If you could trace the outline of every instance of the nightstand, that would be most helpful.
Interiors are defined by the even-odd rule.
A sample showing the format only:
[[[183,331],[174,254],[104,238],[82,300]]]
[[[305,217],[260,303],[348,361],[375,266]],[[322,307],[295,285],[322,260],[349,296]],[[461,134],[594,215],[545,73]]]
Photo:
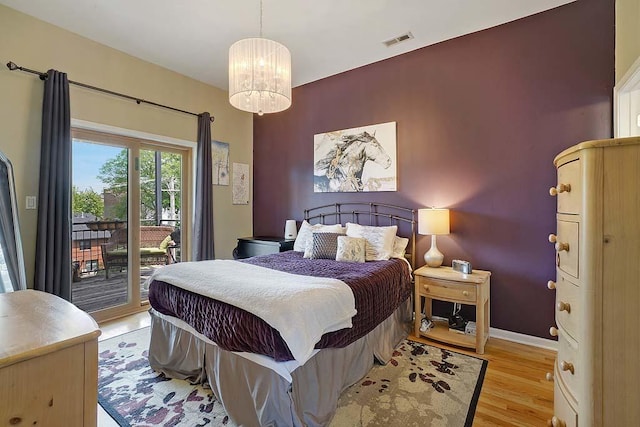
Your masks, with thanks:
[[[433,268],[425,266],[415,270],[415,335],[463,347],[472,348],[479,354],[483,354],[485,344],[489,336],[490,271],[475,270],[470,274],[465,274],[455,271],[450,267],[443,267]],[[434,322],[434,327],[424,333],[420,332],[422,298],[425,298],[425,313],[428,318],[432,319],[432,300],[439,300],[476,306],[476,336],[450,331],[447,322]]]
[[[291,250],[293,250],[294,240],[287,240],[281,237],[257,236],[238,238],[238,245],[234,251],[234,258],[241,259],[261,255],[271,254]]]

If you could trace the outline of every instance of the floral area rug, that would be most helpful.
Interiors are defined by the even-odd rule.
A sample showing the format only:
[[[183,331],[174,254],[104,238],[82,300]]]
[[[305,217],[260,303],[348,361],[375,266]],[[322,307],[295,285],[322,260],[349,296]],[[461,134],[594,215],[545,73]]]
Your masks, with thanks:
[[[343,392],[330,427],[381,426],[471,426],[487,365],[485,360],[406,340],[396,348],[390,362],[386,366],[376,365],[367,376]],[[186,381],[169,379],[150,369],[147,358],[150,335],[149,327],[99,342],[99,370],[98,399],[101,406],[121,426],[235,426],[208,388],[199,385],[193,385]]]
[[[366,377],[343,392],[339,400],[338,409],[330,427],[381,426],[433,426],[454,427],[471,426],[488,361],[416,342],[405,340],[395,350],[391,360],[385,365],[375,365]]]

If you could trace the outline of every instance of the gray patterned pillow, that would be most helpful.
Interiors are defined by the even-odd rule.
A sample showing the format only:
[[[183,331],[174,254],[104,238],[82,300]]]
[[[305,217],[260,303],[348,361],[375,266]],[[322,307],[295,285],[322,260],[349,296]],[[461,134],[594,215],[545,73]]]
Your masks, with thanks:
[[[339,236],[345,236],[341,233],[316,232],[312,234],[312,244],[310,256],[311,259],[335,259],[337,250],[337,240]]]
[[[366,241],[364,238],[360,238],[344,236],[339,236],[337,239],[337,246],[336,261],[357,262],[365,262],[365,247]]]
[[[304,220],[299,230],[295,241],[293,250],[296,251],[305,252],[309,250],[312,244],[312,232],[329,232],[344,233],[344,228],[340,224],[330,225],[317,224],[313,225],[309,224],[306,220]],[[308,256],[304,257],[308,259]]]

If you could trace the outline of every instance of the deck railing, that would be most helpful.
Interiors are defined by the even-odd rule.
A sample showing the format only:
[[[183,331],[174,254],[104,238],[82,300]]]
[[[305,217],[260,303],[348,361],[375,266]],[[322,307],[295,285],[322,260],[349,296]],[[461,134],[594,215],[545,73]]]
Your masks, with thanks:
[[[88,277],[96,275],[98,271],[104,271],[104,262],[102,258],[102,254],[101,245],[107,243],[111,236],[112,231],[121,227],[126,227],[126,223],[117,223],[114,221],[108,225],[89,228],[86,222],[73,222],[71,254],[73,266],[74,280],[78,280],[83,277]],[[159,225],[169,225],[180,228],[180,220],[161,220]],[[171,253],[174,262],[179,260],[179,248],[173,248]],[[157,225],[156,220],[141,220],[141,225]]]

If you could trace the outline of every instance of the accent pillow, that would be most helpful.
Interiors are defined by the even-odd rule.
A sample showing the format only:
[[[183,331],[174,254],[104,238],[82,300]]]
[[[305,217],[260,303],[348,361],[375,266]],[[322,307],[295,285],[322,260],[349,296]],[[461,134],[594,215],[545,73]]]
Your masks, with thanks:
[[[169,235],[160,243],[159,248],[159,249],[163,250],[167,250],[169,245],[172,240],[171,235]]]
[[[308,221],[304,220],[301,225],[296,238],[293,249],[294,251],[303,252],[306,250],[307,246],[312,244],[312,233],[320,231],[321,232],[326,232],[343,233],[344,231],[343,227],[339,224],[331,225],[327,225],[319,224],[311,225]]]
[[[337,251],[337,240],[339,236],[344,236],[344,233],[330,233],[314,232],[312,236],[312,244],[309,258],[314,259],[335,259]]]
[[[360,238],[344,236],[337,236],[337,244],[336,261],[354,262],[365,263],[365,249],[366,241],[364,238]]]
[[[405,256],[407,246],[409,242],[409,239],[396,236],[395,235],[393,248],[391,258],[398,258],[403,259]]]
[[[373,226],[365,226],[353,223],[347,223],[347,236],[352,237],[366,238],[365,253],[365,261],[385,260],[389,259],[393,250],[394,238],[398,229],[396,225],[383,227]]]

